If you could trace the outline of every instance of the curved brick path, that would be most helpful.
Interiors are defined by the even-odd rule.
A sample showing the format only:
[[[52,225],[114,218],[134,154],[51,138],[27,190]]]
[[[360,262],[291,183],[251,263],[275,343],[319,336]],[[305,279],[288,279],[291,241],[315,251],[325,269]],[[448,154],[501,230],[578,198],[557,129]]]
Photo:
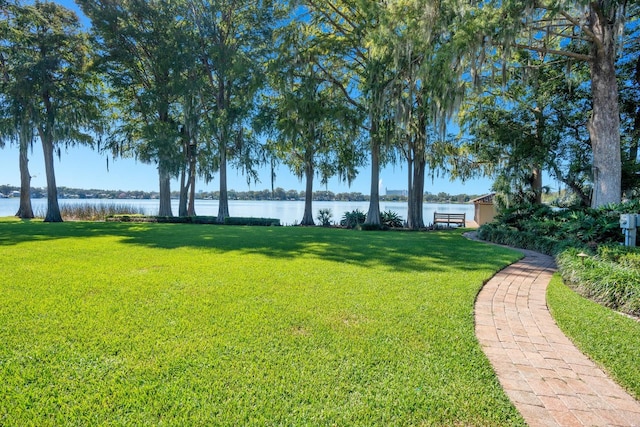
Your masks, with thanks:
[[[547,309],[545,296],[547,286],[555,269],[555,264],[551,257],[522,249],[526,257],[496,274],[479,293],[475,308],[476,334],[485,353],[491,362],[506,393],[530,426],[640,426],[640,403],[607,377],[604,372],[578,350],[558,328]]]

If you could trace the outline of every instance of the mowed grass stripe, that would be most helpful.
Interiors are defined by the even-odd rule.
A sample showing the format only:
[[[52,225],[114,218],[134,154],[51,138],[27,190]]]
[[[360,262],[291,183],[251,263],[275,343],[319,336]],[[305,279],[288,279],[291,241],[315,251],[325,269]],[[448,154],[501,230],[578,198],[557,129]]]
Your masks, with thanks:
[[[412,233],[374,232],[292,227],[258,228],[157,224],[55,223],[0,221],[0,251],[6,267],[0,279],[0,425],[112,424],[173,425],[522,425],[522,420],[504,395],[474,336],[473,305],[478,289],[493,273],[520,256],[514,252],[465,240],[456,232]]]

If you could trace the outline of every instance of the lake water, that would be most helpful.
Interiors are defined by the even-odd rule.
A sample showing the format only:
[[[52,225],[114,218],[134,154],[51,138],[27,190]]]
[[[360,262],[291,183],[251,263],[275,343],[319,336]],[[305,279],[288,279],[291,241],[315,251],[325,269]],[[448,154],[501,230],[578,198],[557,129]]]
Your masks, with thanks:
[[[258,217],[279,218],[282,225],[295,225],[301,221],[304,211],[304,201],[245,201],[229,200],[230,215],[236,217]],[[95,204],[114,205],[127,205],[141,209],[148,215],[156,215],[160,204],[158,200],[120,199],[59,199],[59,205]],[[345,212],[350,212],[357,209],[367,213],[369,202],[315,201],[313,204],[314,220],[320,209],[330,209],[332,213],[332,222],[339,222]],[[423,212],[425,225],[432,223],[434,211],[448,213],[465,213],[467,220],[473,220],[474,206],[470,204],[431,204],[425,203]],[[218,200],[196,200],[195,205],[196,215],[215,216],[218,212]],[[19,198],[0,199],[0,217],[16,215],[19,205]],[[394,211],[406,221],[408,211],[406,202],[380,202],[381,211]],[[32,199],[32,205],[35,214],[43,216],[46,210],[46,199]],[[172,200],[172,211],[175,216],[178,211],[178,200]]]

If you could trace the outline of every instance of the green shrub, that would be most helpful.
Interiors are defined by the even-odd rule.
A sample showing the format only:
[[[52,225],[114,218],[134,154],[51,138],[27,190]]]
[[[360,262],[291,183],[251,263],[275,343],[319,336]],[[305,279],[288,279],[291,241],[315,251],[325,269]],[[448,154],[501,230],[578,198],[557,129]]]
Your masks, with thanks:
[[[554,215],[554,211],[549,206],[545,205],[520,205],[505,210],[499,213],[499,214],[496,218],[497,222],[517,226],[527,222],[544,220]]]
[[[574,236],[580,241],[584,243],[597,244],[615,241],[619,241],[621,235],[619,227],[619,211],[609,211],[605,209],[588,209],[580,211],[566,211],[556,216],[562,221],[558,238],[561,239]]]
[[[243,217],[227,217],[224,221],[224,225],[238,225],[261,226],[280,226],[280,220],[276,218],[265,218]]]
[[[217,218],[217,216],[194,216],[192,217],[183,217],[190,219],[190,222],[196,224],[216,224],[218,223]]]
[[[635,209],[640,210],[640,203],[609,205],[598,209],[564,210],[553,210],[547,206],[542,205],[532,206],[519,206],[506,210],[496,217],[493,223],[483,225],[478,232],[482,238],[499,243],[517,245],[524,248],[537,250],[552,255],[556,254],[569,247],[590,248],[595,248],[603,244],[618,243],[622,241],[622,236],[619,226],[619,215]]]
[[[383,211],[381,214],[381,222],[384,226],[392,228],[400,228],[404,226],[402,217],[395,212],[388,210],[390,211]]]
[[[359,224],[356,228],[360,230],[366,231],[370,231],[387,230],[388,228],[387,226],[380,224],[366,224],[362,223],[364,224]]]
[[[580,244],[593,246],[603,243],[615,241],[620,241],[619,216],[624,206],[608,206],[600,209],[564,210],[553,210],[549,207],[544,205],[533,205],[531,206],[519,206],[506,210],[496,217],[496,222],[513,228],[522,232],[528,232],[533,235],[544,236],[554,239],[559,242],[574,241]]]
[[[200,224],[217,224],[217,216],[202,216],[180,217],[158,216],[133,215],[123,214],[119,214],[117,215],[111,215],[106,218],[106,221],[115,222],[129,222],[152,223],[161,223]]]
[[[182,224],[187,223],[191,223],[191,217],[183,217],[163,216],[154,216],[156,217],[152,217],[156,220],[150,222],[167,223],[180,223]]]
[[[516,228],[496,223],[482,225],[478,231],[478,238],[500,244],[538,251],[550,255],[554,255],[569,247],[574,245],[580,247],[582,246],[580,242],[574,239],[558,240],[554,238],[535,231],[521,231]]]
[[[112,215],[107,218],[107,221],[120,222],[133,222],[156,223],[168,223],[191,224],[218,224],[217,216],[202,216],[180,217],[156,216],[150,216],[116,215]],[[240,225],[263,226],[280,226],[280,220],[276,218],[233,217],[227,217],[224,221],[224,225]]]
[[[565,282],[573,287],[583,295],[592,299],[610,308],[636,316],[640,316],[640,270],[635,268],[629,268],[613,261],[594,256],[590,256],[585,258],[577,256],[579,251],[575,249],[568,249],[560,254],[556,259],[560,271]],[[610,253],[608,249],[604,253]]]
[[[347,228],[355,228],[360,225],[364,223],[366,219],[366,214],[358,209],[356,209],[350,212],[345,212],[340,222],[340,225]]]
[[[126,214],[114,214],[106,216],[105,220],[111,222],[152,222],[148,220],[154,217],[138,214],[134,215]]]
[[[628,247],[617,245],[604,245],[599,247],[598,248],[597,253],[599,258],[604,261],[608,261],[616,263],[624,267],[640,270],[640,248],[636,247]]]
[[[323,227],[328,227],[331,225],[330,221],[333,215],[332,214],[331,209],[327,208],[323,209],[320,209],[316,218],[318,219]]]

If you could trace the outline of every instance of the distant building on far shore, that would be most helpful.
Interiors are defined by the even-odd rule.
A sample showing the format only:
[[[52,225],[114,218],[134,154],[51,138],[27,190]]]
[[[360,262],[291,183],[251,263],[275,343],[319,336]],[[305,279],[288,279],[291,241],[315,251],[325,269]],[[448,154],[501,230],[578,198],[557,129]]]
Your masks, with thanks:
[[[408,191],[406,190],[390,190],[387,188],[385,188],[386,196],[408,196]]]

